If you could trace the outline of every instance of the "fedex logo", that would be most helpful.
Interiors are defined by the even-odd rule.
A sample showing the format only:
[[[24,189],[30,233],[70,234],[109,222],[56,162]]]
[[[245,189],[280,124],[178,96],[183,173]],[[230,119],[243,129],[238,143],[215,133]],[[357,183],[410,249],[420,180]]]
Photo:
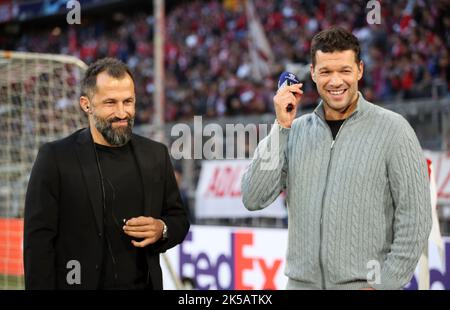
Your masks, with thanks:
[[[193,232],[190,231],[185,240],[179,247],[180,268],[179,273],[182,277],[193,277],[197,284],[197,288],[202,290],[215,289],[225,290],[236,289],[240,290],[249,289],[277,289],[275,280],[277,276],[281,271],[282,258],[270,260],[261,256],[249,255],[246,250],[251,249],[254,245],[254,232],[231,232],[228,248],[215,258],[207,254],[207,249],[201,251],[195,251],[189,246],[193,241]],[[252,279],[259,278],[258,284],[254,283],[250,285],[246,280],[245,275],[250,273],[254,274],[257,273],[257,277],[251,277]]]

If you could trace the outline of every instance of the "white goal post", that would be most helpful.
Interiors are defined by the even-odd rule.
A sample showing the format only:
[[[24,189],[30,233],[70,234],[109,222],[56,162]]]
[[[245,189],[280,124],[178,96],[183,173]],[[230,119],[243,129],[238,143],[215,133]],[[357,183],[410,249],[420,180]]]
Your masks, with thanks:
[[[26,189],[31,169],[39,148],[43,143],[63,137],[86,124],[86,120],[82,114],[78,105],[81,80],[87,67],[81,60],[71,56],[20,52],[0,51],[0,289],[20,289],[24,287],[23,278],[22,255],[22,222]]]
[[[85,63],[73,56],[20,52],[0,51],[0,184],[0,217],[23,217],[24,196],[30,171],[38,149],[44,143],[65,136],[82,126],[83,118],[78,105],[80,81],[87,67]]]

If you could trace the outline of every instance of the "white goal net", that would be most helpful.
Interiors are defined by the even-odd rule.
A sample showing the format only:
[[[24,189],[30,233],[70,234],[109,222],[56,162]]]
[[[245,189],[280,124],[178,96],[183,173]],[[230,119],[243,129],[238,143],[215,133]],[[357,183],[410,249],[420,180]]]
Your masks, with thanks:
[[[37,154],[38,149],[43,143],[63,137],[83,126],[83,118],[78,104],[80,80],[86,69],[86,65],[78,59],[71,56],[0,51],[0,209],[0,289],[23,288],[22,245],[22,234],[24,198],[31,168]]]

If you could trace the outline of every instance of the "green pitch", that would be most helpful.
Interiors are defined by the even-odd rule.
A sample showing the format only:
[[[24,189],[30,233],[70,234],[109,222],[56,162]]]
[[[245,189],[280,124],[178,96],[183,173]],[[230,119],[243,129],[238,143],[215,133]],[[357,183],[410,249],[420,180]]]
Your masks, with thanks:
[[[18,276],[6,275],[0,274],[0,290],[23,290],[24,288],[24,281],[23,276]]]

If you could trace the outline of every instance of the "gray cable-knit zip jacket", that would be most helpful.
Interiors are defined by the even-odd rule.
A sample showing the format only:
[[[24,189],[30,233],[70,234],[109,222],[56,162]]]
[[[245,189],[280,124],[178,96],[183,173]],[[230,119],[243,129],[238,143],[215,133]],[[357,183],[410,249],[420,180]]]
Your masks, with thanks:
[[[287,257],[285,273],[289,277],[287,289],[357,289],[371,286],[377,289],[400,289],[410,281],[431,229],[431,205],[427,166],[418,140],[412,128],[402,116],[367,102],[359,92],[357,108],[343,124],[334,141],[324,117],[323,102],[311,113],[297,118],[289,129],[274,125],[268,136],[259,143],[255,156],[242,179],[243,202],[247,209],[256,210],[264,208],[274,201],[283,189],[287,190],[287,202],[289,219]]]

